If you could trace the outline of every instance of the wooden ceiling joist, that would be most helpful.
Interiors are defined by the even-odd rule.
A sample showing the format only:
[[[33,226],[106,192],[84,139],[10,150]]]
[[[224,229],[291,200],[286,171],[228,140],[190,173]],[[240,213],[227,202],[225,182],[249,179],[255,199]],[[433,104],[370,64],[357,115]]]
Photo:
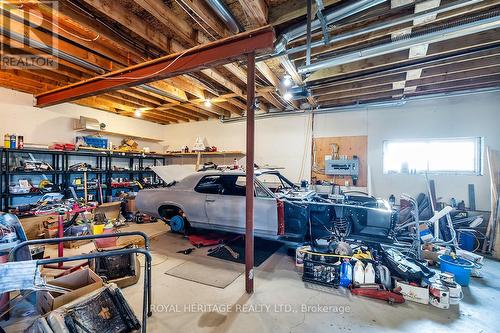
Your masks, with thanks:
[[[274,34],[272,28],[264,28],[247,33],[244,33],[209,44],[194,48],[179,54],[170,55],[94,78],[56,90],[36,95],[36,106],[46,106],[66,102],[85,97],[97,95],[108,91],[126,88],[175,76],[198,70],[204,67],[232,62],[245,53],[271,48],[273,46]]]
[[[17,1],[7,0],[0,3],[0,7],[11,14],[3,17],[4,25],[19,35],[27,32],[40,36],[41,41],[50,41],[52,21],[56,21],[60,29],[58,42],[54,46],[56,50],[72,56],[72,61],[58,57],[58,68],[7,69],[0,76],[0,86],[42,96],[49,90],[67,86],[74,87],[81,81],[96,82],[96,76],[123,69],[122,77],[141,77],[124,72],[162,55],[181,56],[179,62],[191,48],[233,35],[203,0],[127,0],[121,1],[99,0],[60,0],[56,12],[45,3],[34,0],[27,1],[21,8],[11,6]],[[305,79],[295,70],[304,63],[305,51],[294,53],[287,58],[268,60],[257,63],[258,76],[256,96],[260,98],[261,112],[268,112],[271,107],[279,112],[300,107],[300,101],[285,101],[282,97],[281,77],[286,73],[290,73],[296,84],[305,85],[311,94],[308,99],[309,105],[322,107],[390,100],[397,100],[402,97],[498,86],[500,66],[500,28],[427,45],[424,53],[422,48],[396,52],[349,63],[313,73]],[[75,103],[133,118],[138,108],[142,110],[142,119],[163,124],[204,120],[243,115],[245,108],[246,69],[244,65],[229,58],[226,62],[197,67],[197,72],[149,82],[145,85],[129,86],[135,84],[122,79],[110,90],[106,88],[98,95],[74,101]],[[500,0],[484,0],[420,20],[413,20],[376,31],[336,41],[335,37],[435,7],[451,5],[453,0],[406,1],[404,6],[397,7],[399,1],[393,0],[392,10],[388,2],[343,21],[328,30],[333,43],[311,49],[314,60],[363,49],[390,39],[403,31],[417,31],[461,18],[500,9]],[[231,2],[229,6],[236,18],[246,28],[279,23],[279,32],[306,18],[306,1],[239,0]],[[21,60],[24,54],[38,55],[40,51],[26,44],[25,40],[15,40],[0,34],[3,55]],[[340,0],[323,0],[324,7],[334,11]],[[305,46],[305,37],[290,42],[289,47]],[[322,39],[322,31],[314,31],[312,38],[313,42]],[[27,10],[34,10],[44,18],[25,15]]]

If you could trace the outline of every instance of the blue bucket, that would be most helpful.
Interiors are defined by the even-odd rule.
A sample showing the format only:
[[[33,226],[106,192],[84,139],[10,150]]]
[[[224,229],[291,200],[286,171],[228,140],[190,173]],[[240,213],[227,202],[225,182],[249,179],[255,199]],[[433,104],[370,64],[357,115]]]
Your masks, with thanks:
[[[460,284],[462,286],[468,286],[470,281],[470,276],[471,272],[475,265],[470,261],[462,258],[458,258],[454,259],[448,255],[439,255],[440,266],[441,272],[448,272],[454,274],[456,283]]]

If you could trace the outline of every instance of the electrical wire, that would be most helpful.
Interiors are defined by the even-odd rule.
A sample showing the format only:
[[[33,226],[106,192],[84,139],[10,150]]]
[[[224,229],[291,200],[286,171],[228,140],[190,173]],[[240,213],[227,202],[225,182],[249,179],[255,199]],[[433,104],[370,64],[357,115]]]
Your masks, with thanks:
[[[201,23],[185,8],[184,7],[185,4],[182,4],[177,0],[174,1],[191,17],[212,39],[216,40],[216,39]],[[184,2],[182,0],[180,1]]]
[[[96,77],[101,79],[110,80],[140,80],[147,79],[153,76],[155,76],[162,72],[166,70],[176,62],[190,50],[191,49],[186,49],[180,54],[171,62],[169,64],[153,73],[144,76],[138,77],[108,77],[104,76]]]
[[[312,129],[313,119],[314,115],[312,114],[307,117],[306,128],[305,137],[304,148],[303,153],[301,166],[299,176],[299,181],[303,179],[304,165],[306,162],[306,154],[307,149],[309,146],[309,136],[311,135],[312,138]]]
[[[67,30],[56,23],[43,17],[33,13],[33,12],[22,9],[24,5],[24,4],[19,5],[21,6],[17,6],[17,9],[24,13],[28,14],[28,15],[36,17],[44,21],[46,21],[53,25],[59,29],[74,37],[84,41],[91,42],[93,42],[100,38],[100,34],[96,33],[96,37],[91,39],[83,37],[80,36]]]

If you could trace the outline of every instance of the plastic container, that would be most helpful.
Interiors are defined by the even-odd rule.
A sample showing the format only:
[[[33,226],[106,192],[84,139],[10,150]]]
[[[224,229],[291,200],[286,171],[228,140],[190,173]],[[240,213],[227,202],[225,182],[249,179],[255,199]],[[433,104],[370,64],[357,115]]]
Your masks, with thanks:
[[[375,271],[373,267],[372,263],[368,263],[365,268],[364,271],[364,283],[367,284],[371,284],[375,283]]]
[[[439,255],[440,267],[441,272],[448,272],[454,274],[456,282],[462,286],[468,286],[470,281],[470,276],[471,272],[475,265],[470,261],[462,258],[458,258],[454,259],[448,255]]]
[[[108,146],[108,140],[109,139],[96,137],[88,136],[83,137],[83,138],[86,144],[90,146],[95,148],[99,148],[106,149]]]
[[[359,259],[354,266],[353,273],[353,282],[359,284],[364,284],[365,282],[365,275],[364,271],[365,271],[364,265]]]
[[[340,272],[340,286],[344,287],[348,287],[352,282],[352,276],[353,268],[349,261],[349,259],[345,259],[341,265]]]
[[[303,267],[304,263],[304,258],[307,251],[311,251],[311,246],[307,245],[305,246],[301,246],[296,248],[296,267]]]
[[[12,134],[10,138],[10,149],[16,149],[16,146],[17,138],[15,134]]]
[[[303,265],[303,274],[302,279],[303,281],[321,285],[334,288],[338,287],[340,278],[340,265],[338,261],[335,263],[327,262],[326,259],[331,257],[322,257],[326,260],[322,260],[321,256],[311,255],[307,253],[304,258]],[[320,257],[319,260],[314,260],[310,257]],[[339,258],[333,258],[334,261]]]
[[[475,248],[476,242],[476,238],[474,234],[470,232],[463,231],[459,231],[459,247],[464,250],[472,252]]]
[[[8,148],[6,149],[10,148],[10,134],[5,134],[4,137],[4,148]]]
[[[93,225],[92,227],[92,231],[93,235],[97,235],[102,234],[104,230],[104,226],[106,225],[102,224],[99,224],[101,225]]]

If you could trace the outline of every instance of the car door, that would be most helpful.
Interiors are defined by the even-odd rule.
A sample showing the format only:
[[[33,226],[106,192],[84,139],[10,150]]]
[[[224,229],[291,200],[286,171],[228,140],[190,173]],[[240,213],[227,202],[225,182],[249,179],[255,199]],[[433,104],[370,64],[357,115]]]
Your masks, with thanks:
[[[272,237],[276,236],[278,232],[278,207],[277,200],[273,193],[264,185],[256,179],[254,185],[254,192],[255,196],[254,203],[254,228],[256,233]]]
[[[207,213],[207,208],[211,208],[211,206],[207,204],[215,202],[214,196],[217,196],[220,190],[220,175],[207,175],[200,179],[200,180],[194,189],[196,195],[194,197],[190,192],[189,196],[197,199],[193,200],[189,200],[193,206],[191,210],[196,212],[196,214],[199,218],[194,220],[197,222],[209,224],[209,221]]]
[[[239,228],[244,227],[245,222],[244,218],[245,204],[244,188],[236,190],[235,186],[238,175],[221,175],[218,182],[219,186],[219,190],[218,193],[207,194],[205,203],[205,207],[209,223],[213,226],[218,226],[225,230],[234,231],[240,231]]]
[[[245,212],[246,202],[245,195],[246,187],[245,176],[223,175],[221,178],[221,189],[220,194],[214,195],[207,195],[206,202],[206,210],[210,225],[218,226],[222,229],[230,231],[241,232],[245,230]],[[254,193],[255,197],[254,202],[254,231],[257,235],[268,236],[277,235],[277,202],[270,192],[265,190],[265,187],[261,183],[256,183]]]

